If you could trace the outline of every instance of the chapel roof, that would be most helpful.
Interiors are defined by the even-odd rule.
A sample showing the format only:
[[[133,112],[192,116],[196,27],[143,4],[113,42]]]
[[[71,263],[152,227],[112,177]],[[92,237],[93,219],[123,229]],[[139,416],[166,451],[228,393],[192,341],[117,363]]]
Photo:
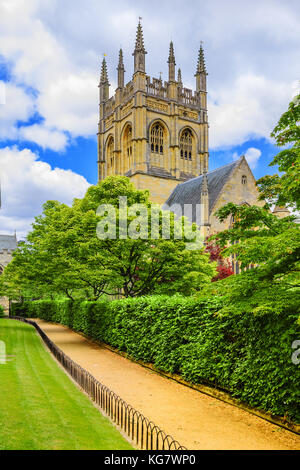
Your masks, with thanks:
[[[17,247],[17,240],[15,235],[0,235],[0,252],[4,250],[6,250],[9,252],[10,252],[14,251]]]
[[[185,204],[193,205],[193,210],[192,221],[195,222],[195,213],[194,206],[201,203],[201,192],[204,176],[203,174],[199,176],[177,185],[165,203],[163,207],[165,210],[169,206],[175,205],[181,206],[182,210]],[[238,160],[211,171],[206,174],[208,187],[209,201],[209,213],[212,212],[214,205],[220,194],[225,183],[227,182],[233,171],[245,157],[241,156]],[[172,210],[176,215],[180,215],[180,211]]]

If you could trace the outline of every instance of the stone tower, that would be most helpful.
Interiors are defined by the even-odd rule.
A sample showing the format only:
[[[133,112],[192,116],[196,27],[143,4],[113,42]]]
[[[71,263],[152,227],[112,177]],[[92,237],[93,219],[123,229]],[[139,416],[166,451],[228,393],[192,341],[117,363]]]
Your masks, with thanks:
[[[110,175],[127,175],[138,189],[149,189],[151,200],[160,204],[164,202],[178,183],[191,179],[208,171],[208,125],[207,112],[206,69],[202,44],[200,47],[196,72],[196,92],[184,87],[180,68],[176,79],[176,66],[173,41],[170,43],[168,62],[169,73],[168,80],[163,82],[161,78],[151,78],[146,73],[146,53],[141,22],[138,22],[134,53],[134,71],[131,81],[124,85],[124,74],[123,53],[120,49],[117,71],[118,75],[118,86],[113,97],[109,97],[109,82],[105,58],[103,59],[99,86],[100,96],[98,134],[98,175],[99,181]]]

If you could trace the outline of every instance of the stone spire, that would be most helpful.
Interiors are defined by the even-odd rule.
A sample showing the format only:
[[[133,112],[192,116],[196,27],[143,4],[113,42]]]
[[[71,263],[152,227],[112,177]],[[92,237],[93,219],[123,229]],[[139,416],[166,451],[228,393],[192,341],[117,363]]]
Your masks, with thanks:
[[[146,53],[146,51],[144,45],[144,41],[142,28],[140,20],[139,21],[137,29],[136,38],[135,48],[135,52],[141,52]]]
[[[206,170],[205,170],[203,174],[201,188],[201,217],[201,225],[209,225],[209,197],[208,182]]]
[[[104,57],[102,62],[100,80],[99,89],[100,87],[100,102],[108,101],[109,97],[109,84],[107,68],[105,57]]]
[[[206,91],[206,76],[208,75],[206,69],[204,54],[204,51],[202,46],[202,42],[201,42],[198,56],[197,69],[195,74],[196,80],[196,91]]]
[[[201,189],[201,195],[208,195],[208,184],[207,173],[208,172],[204,171],[202,180]]]
[[[123,88],[124,86],[124,74],[125,72],[123,60],[123,53],[122,49],[120,49],[119,54],[119,61],[117,69],[118,73],[118,88]]]
[[[175,59],[173,42],[171,40],[170,44],[169,55],[168,59],[169,69],[169,82],[175,82],[175,65],[176,67]]]
[[[179,67],[178,72],[178,76],[177,78],[178,86],[183,87],[182,77],[181,70]]]
[[[205,60],[204,55],[204,51],[201,42],[198,56],[198,60],[196,74],[204,73],[207,75]]]
[[[143,33],[141,23],[139,19],[136,36],[135,49],[133,53],[134,59],[134,73],[139,72],[145,72],[145,54],[147,54],[144,45]]]
[[[107,84],[109,83],[108,78],[107,66],[106,61],[104,56],[102,63],[101,69],[100,84],[101,85]]]

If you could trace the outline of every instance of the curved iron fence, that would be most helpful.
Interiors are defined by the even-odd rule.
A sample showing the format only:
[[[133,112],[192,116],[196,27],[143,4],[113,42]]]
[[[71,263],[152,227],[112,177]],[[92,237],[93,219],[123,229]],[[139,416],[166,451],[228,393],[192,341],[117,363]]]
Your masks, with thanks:
[[[180,445],[178,441],[174,440],[172,436],[168,435],[151,421],[145,417],[122,399],[118,395],[102,384],[86,370],[76,363],[70,358],[59,348],[52,341],[39,326],[36,322],[20,317],[11,317],[10,318],[27,323],[34,326],[51,352],[64,368],[78,384],[118,427],[127,434],[130,439],[141,449],[152,450],[187,450],[187,448]]]

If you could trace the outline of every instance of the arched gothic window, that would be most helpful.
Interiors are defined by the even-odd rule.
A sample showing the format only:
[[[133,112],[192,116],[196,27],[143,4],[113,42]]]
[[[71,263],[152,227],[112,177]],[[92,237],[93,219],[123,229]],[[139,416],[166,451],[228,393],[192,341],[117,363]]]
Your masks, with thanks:
[[[246,185],[247,183],[247,176],[246,175],[242,175],[241,181],[243,185]]]
[[[108,167],[112,168],[114,165],[114,152],[113,154],[114,148],[114,141],[113,137],[110,137],[107,146],[107,161]]]
[[[150,136],[151,152],[156,153],[163,154],[164,152],[164,130],[161,124],[157,123],[153,125],[151,129]]]
[[[129,157],[132,155],[132,128],[131,126],[127,126],[127,127],[124,134],[124,146],[125,154],[128,158]]]
[[[181,133],[180,140],[180,157],[183,159],[188,160],[192,160],[192,156],[193,138],[192,133],[190,129],[186,129]]]

